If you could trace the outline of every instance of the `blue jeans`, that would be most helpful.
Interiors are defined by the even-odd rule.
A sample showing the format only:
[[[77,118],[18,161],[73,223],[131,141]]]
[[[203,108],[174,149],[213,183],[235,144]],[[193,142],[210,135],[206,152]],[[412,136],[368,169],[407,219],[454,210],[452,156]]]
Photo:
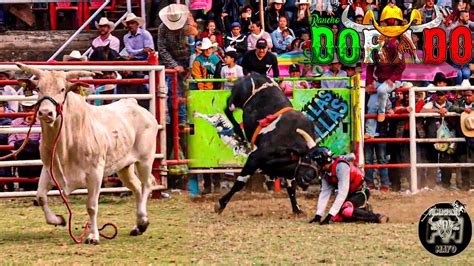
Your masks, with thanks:
[[[368,99],[366,114],[386,114],[386,108],[389,94],[394,90],[400,86],[399,81],[396,81],[392,87],[386,86],[380,86],[386,83],[379,83],[377,82],[375,86],[377,90],[377,94],[371,94]],[[373,137],[377,135],[376,131],[377,121],[376,119],[367,119],[365,123],[365,133]]]
[[[167,99],[168,111],[168,115],[166,118],[167,125],[171,123],[172,115],[171,117],[172,111],[172,93],[173,75],[166,75],[167,84],[168,88],[168,95]],[[187,123],[186,104],[179,104],[178,107],[178,123],[180,124]],[[178,97],[183,97],[183,91],[184,77],[182,74],[178,74]]]
[[[465,79],[470,79],[471,73],[469,66],[469,65],[460,66],[460,65],[453,64],[453,67],[457,69],[457,76],[455,80],[455,85],[461,85],[462,81]]]
[[[374,164],[374,162],[378,162],[378,164],[387,164],[388,162],[386,151],[386,143],[366,143],[364,148],[365,158],[365,164]],[[382,186],[390,186],[391,184],[389,180],[388,172],[388,168],[382,168],[378,169],[380,174],[380,182]],[[367,169],[365,175],[365,180],[369,186],[374,184],[374,173],[375,173],[374,169]],[[374,159],[374,152],[376,157]]]

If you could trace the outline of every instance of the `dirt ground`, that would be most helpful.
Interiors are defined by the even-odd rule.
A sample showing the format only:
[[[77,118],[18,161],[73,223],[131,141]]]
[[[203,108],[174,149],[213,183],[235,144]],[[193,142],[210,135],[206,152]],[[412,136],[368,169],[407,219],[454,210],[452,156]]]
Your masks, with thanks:
[[[439,202],[452,202],[457,199],[466,204],[468,212],[474,216],[474,192],[431,191],[410,195],[398,193],[376,194],[370,199],[375,211],[387,214],[390,218],[390,224],[337,224],[324,226],[308,224],[308,220],[313,216],[316,203],[315,194],[298,195],[299,202],[306,214],[302,216],[293,216],[286,193],[253,193],[243,192],[236,195],[221,215],[213,213],[213,206],[219,195],[191,198],[185,194],[172,194],[169,200],[152,200],[149,204],[149,215],[151,222],[149,229],[143,236],[135,237],[127,236],[134,220],[134,202],[132,197],[121,198],[103,195],[100,202],[99,224],[114,222],[119,228],[119,236],[113,240],[103,240],[99,246],[75,245],[68,237],[66,228],[46,225],[41,209],[31,205],[31,199],[11,200],[0,200],[0,208],[3,214],[0,218],[0,262],[5,263],[28,263],[43,264],[54,263],[157,264],[196,264],[200,265],[217,264],[311,264],[319,263],[344,264],[350,263],[405,264],[423,263],[438,264],[474,265],[474,249],[472,244],[462,253],[452,258],[442,258],[429,254],[418,241],[417,226],[420,215],[430,206]],[[77,227],[85,220],[84,197],[74,197],[73,202]],[[53,211],[64,214],[65,210],[57,197],[52,200]]]

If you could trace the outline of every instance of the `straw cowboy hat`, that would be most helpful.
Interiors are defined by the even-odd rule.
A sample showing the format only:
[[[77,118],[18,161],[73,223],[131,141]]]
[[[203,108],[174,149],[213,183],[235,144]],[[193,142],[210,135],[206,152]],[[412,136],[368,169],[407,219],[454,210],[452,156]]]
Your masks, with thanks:
[[[461,129],[463,134],[467,137],[474,137],[474,114],[473,112],[469,113],[464,112],[461,114],[460,121]]]
[[[109,21],[107,17],[103,17],[98,21],[100,22],[95,22],[95,25],[98,30],[99,28],[99,26],[109,26],[110,32],[114,30],[115,28],[115,24],[111,21]]]
[[[20,104],[23,106],[27,107],[31,107],[35,105],[37,101],[36,96],[31,96],[27,97],[23,95],[20,95],[30,100],[24,101],[20,101]]]
[[[159,16],[164,25],[171,30],[178,30],[182,28],[184,28],[183,27],[187,21],[190,12],[187,6],[182,4],[171,4],[159,11]]]
[[[140,25],[138,26],[143,26],[145,24],[145,20],[143,18],[139,17],[138,17],[133,13],[128,13],[123,23],[125,26],[127,22],[135,21]]]
[[[63,57],[63,61],[67,62],[68,61],[80,60],[81,61],[87,61],[87,56],[83,55],[81,57],[81,53],[77,50],[73,50],[69,55],[64,55]]]

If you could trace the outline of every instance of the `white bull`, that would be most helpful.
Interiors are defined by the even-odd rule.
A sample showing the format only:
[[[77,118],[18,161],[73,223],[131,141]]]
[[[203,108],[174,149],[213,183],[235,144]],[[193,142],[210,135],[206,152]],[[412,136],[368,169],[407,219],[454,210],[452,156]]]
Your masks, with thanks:
[[[58,142],[53,171],[66,195],[79,188],[88,188],[87,211],[89,215],[90,229],[86,243],[99,244],[99,234],[97,222],[98,202],[101,184],[104,177],[116,172],[122,181],[135,195],[137,211],[137,221],[130,234],[139,235],[145,232],[149,223],[147,215],[147,199],[154,183],[152,172],[158,129],[157,121],[150,112],[138,105],[136,99],[126,99],[104,106],[93,106],[88,104],[83,97],[70,91],[77,88],[78,84],[71,83],[66,80],[93,75],[95,73],[84,71],[46,71],[37,69],[18,63],[18,67],[24,71],[35,75],[39,80],[28,80],[28,86],[32,86],[38,90],[39,105],[37,114],[41,122],[42,134],[40,149],[41,159],[43,163],[37,194],[37,199],[44,212],[47,223],[54,225],[65,225],[64,217],[53,214],[47,203],[47,192],[54,186],[49,170],[51,162],[51,152],[60,123],[63,118],[63,126]],[[57,105],[62,105],[62,118],[59,118]]]

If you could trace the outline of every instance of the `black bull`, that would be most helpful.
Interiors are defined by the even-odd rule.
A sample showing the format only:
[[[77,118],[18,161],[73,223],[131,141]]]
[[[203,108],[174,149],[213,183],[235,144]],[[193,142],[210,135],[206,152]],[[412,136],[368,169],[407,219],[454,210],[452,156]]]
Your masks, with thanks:
[[[249,177],[259,170],[264,174],[272,178],[283,177],[287,180],[287,190],[294,213],[302,213],[297,203],[295,194],[296,186],[306,187],[309,181],[317,176],[317,170],[310,158],[311,148],[315,146],[306,141],[296,130],[300,129],[304,131],[314,140],[315,136],[313,124],[305,115],[298,111],[292,110],[282,114],[274,129],[270,125],[265,133],[260,133],[256,139],[255,145],[231,190],[218,201],[215,206],[215,211],[221,214],[233,195],[244,187]],[[260,120],[276,113],[286,107],[292,107],[291,103],[276,83],[267,77],[259,74],[252,73],[236,82],[228,99],[225,113],[233,125],[236,133],[240,138],[245,139],[240,126],[233,116],[233,111],[237,109],[243,109],[243,122],[245,133],[248,140],[252,137],[258,126]]]

